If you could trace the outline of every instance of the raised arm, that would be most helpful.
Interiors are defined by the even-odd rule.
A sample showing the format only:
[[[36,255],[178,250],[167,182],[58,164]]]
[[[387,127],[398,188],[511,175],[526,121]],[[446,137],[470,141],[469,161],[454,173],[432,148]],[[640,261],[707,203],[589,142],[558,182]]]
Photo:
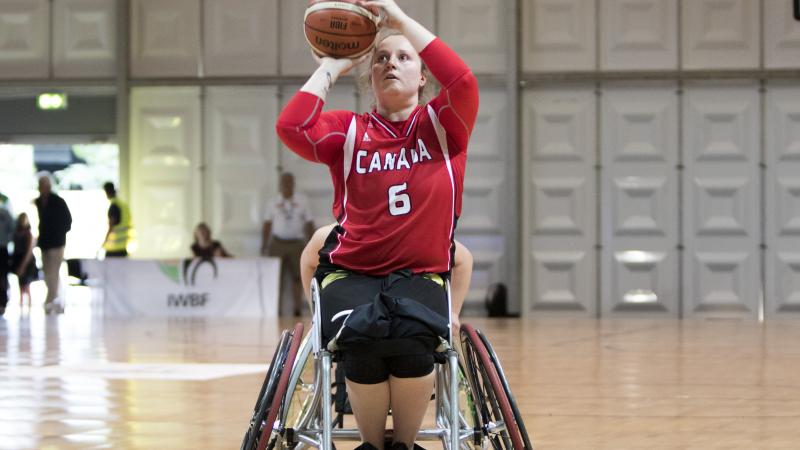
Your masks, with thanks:
[[[306,160],[331,165],[341,153],[340,149],[344,143],[348,119],[352,117],[352,112],[338,111],[322,113],[322,108],[328,93],[337,79],[359,62],[348,59],[317,58],[320,65],[304,85],[289,102],[279,116],[276,125],[276,131],[283,142],[293,151]]]
[[[446,131],[450,146],[450,153],[454,154],[467,150],[468,142],[474,126],[477,115],[479,103],[479,96],[477,79],[469,68],[454,51],[447,46],[442,40],[436,39],[421,53],[421,57],[441,86],[439,94],[429,104],[434,109],[439,121]]]
[[[417,52],[420,53],[437,37],[435,35],[401,10],[394,0],[374,0],[365,2],[365,6],[375,8],[380,8],[383,12],[383,20],[382,25],[398,30],[406,37]]]
[[[451,49],[426,28],[404,13],[393,0],[377,0],[366,2],[367,6],[382,8],[385,15],[384,25],[400,30],[419,54],[442,88],[439,94],[430,104],[434,109],[440,122],[446,131],[450,142],[450,153],[456,153],[466,150],[468,142],[477,115],[479,100],[477,79],[463,60]]]

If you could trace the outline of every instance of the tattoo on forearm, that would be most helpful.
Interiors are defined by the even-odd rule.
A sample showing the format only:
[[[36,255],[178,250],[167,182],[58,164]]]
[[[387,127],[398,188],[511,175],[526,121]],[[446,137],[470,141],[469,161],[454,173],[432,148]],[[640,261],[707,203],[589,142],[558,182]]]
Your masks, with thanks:
[[[326,70],[325,75],[326,73],[327,84],[324,89],[326,93],[331,89],[332,85],[332,76],[330,72]]]

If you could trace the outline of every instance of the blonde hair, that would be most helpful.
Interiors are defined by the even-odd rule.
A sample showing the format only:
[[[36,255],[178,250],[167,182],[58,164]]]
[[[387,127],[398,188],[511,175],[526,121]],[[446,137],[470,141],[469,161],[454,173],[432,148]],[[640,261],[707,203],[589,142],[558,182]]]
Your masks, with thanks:
[[[382,28],[378,33],[369,59],[365,62],[366,68],[358,77],[357,84],[360,94],[366,97],[371,97],[371,107],[375,108],[377,104],[372,87],[372,77],[371,70],[379,44],[389,37],[398,35],[402,36],[402,33],[398,30],[390,28]],[[420,58],[421,69],[421,73],[426,79],[425,85],[421,86],[418,91],[418,104],[423,105],[432,99],[438,89],[438,84],[431,74],[425,63]]]

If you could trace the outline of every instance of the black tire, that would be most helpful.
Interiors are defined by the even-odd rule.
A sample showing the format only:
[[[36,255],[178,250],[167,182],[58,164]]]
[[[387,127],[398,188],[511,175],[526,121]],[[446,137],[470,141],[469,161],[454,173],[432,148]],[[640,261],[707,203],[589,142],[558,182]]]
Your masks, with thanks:
[[[302,324],[298,324],[301,329],[298,335],[297,331],[297,325],[293,331],[284,330],[280,337],[279,344],[270,363],[266,376],[261,388],[249,425],[242,442],[241,450],[256,450],[259,446],[259,442],[263,441],[262,436],[277,396],[279,398],[280,381],[284,378],[284,374],[291,372],[290,366],[287,373],[287,363],[293,363],[292,348],[296,349],[302,335]],[[269,429],[273,426],[270,422]]]
[[[277,346],[268,367],[267,373],[260,389],[251,419],[241,445],[240,450],[251,450],[255,448],[255,444],[259,427],[266,417],[266,412],[280,375],[280,368],[288,352],[291,336],[288,330],[284,330],[281,335]]]
[[[304,324],[297,322],[292,332],[292,339],[290,344],[288,353],[283,363],[280,376],[277,387],[273,396],[271,404],[267,413],[267,417],[262,426],[260,436],[257,443],[257,450],[264,450],[268,448],[274,448],[276,441],[279,437],[273,430],[273,426],[283,403],[283,400],[287,393],[289,381],[303,335]]]
[[[483,435],[495,450],[504,450],[508,449],[521,450],[526,449],[509,401],[495,368],[491,361],[488,352],[472,326],[468,324],[461,324],[461,340],[467,375],[475,402],[475,407],[478,411]],[[489,426],[502,421],[506,425],[503,429],[497,430]]]
[[[521,414],[512,393],[500,361],[488,339],[480,329],[476,329],[477,334],[484,345],[494,366],[507,397],[526,450],[532,450],[533,448]]]

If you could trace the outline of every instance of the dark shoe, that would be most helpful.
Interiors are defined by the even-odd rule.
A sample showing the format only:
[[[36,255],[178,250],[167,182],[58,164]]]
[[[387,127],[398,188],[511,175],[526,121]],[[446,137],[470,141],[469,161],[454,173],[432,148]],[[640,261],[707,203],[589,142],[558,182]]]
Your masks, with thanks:
[[[367,442],[365,442],[354,449],[356,450],[379,450],[371,444]]]
[[[408,450],[408,448],[405,444],[401,443],[391,443],[387,441],[386,443],[386,447],[384,448],[391,450]],[[420,446],[415,443],[413,447],[413,450],[425,450],[424,448]]]

